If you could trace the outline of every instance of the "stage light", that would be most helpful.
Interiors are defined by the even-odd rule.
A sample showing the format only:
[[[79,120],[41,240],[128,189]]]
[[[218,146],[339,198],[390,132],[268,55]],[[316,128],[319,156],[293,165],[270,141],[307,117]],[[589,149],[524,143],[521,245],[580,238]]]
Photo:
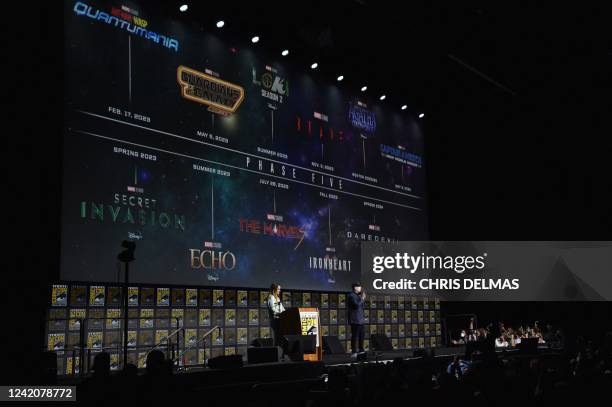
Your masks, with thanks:
[[[311,69],[316,69],[318,67],[318,63],[316,62],[311,65]]]
[[[401,110],[406,110],[407,109],[407,105],[403,105],[401,108]]]
[[[341,81],[345,78],[343,77],[345,76],[341,75],[337,77],[337,81]]]
[[[362,92],[365,92],[367,90],[367,86],[363,86],[361,89]]]
[[[382,101],[386,99],[386,94],[385,96],[384,94],[380,96],[379,100]]]
[[[221,20],[216,23],[217,28],[221,28],[224,27],[225,23],[223,20]]]
[[[188,5],[186,4],[184,4],[180,6],[179,9],[182,12],[186,12],[188,9]]]
[[[260,39],[259,36],[254,36],[253,38],[252,36],[251,42],[254,43],[258,43]]]
[[[424,113],[420,113],[418,116],[419,118],[423,118],[424,117]]]
[[[289,50],[286,49],[282,51],[281,54],[283,56],[287,56],[289,54]]]

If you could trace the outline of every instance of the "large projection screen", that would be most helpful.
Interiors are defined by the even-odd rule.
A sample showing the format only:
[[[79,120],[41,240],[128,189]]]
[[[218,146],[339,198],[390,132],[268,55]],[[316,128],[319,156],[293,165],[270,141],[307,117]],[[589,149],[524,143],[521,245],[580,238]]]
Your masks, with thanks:
[[[263,287],[276,280],[288,288],[315,290],[343,290],[360,277],[360,246],[363,241],[427,240],[424,140],[414,116],[359,93],[302,66],[292,66],[290,58],[268,55],[250,44],[234,49],[213,33],[160,15],[142,5],[97,1],[65,1],[65,110],[61,280],[69,281],[119,282],[121,269],[116,257],[123,239],[136,241],[136,259],[131,266],[131,283],[207,286]]]

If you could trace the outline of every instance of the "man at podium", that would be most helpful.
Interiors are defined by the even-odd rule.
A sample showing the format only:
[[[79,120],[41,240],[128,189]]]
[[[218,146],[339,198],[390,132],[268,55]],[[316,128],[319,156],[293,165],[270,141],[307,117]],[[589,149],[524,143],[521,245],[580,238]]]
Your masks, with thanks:
[[[272,283],[270,287],[270,292],[266,302],[269,315],[270,327],[272,331],[272,335],[274,342],[274,346],[280,346],[280,314],[284,312],[285,310],[280,297],[281,287],[278,283]]]
[[[356,357],[358,352],[360,353],[364,352],[364,311],[365,293],[360,283],[352,283],[352,292],[348,295],[349,321],[351,328],[351,338],[352,356]]]

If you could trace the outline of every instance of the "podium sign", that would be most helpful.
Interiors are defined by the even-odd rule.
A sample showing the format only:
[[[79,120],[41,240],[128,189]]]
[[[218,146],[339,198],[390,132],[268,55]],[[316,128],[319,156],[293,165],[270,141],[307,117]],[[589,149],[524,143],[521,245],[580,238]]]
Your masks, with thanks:
[[[299,311],[301,326],[302,335],[316,335],[316,347],[321,346],[319,342],[319,316],[318,311],[305,311],[306,309],[300,307]]]
[[[291,308],[280,314],[280,327],[281,335],[315,335],[316,339],[316,350],[314,354],[303,354],[303,360],[316,361],[322,360],[322,340],[321,336],[319,312],[317,308]]]

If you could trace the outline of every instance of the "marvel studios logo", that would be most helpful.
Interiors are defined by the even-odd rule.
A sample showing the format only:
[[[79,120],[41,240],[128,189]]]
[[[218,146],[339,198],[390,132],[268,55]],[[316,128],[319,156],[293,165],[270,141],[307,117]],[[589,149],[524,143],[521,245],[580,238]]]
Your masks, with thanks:
[[[144,189],[142,188],[137,187],[133,186],[127,186],[127,190],[128,192],[139,193],[144,193]]]
[[[122,4],[121,9],[124,11],[136,16],[139,16],[139,12],[137,10],[133,9],[130,8]]]
[[[218,78],[219,76],[220,78],[220,74],[211,70],[207,68],[205,70],[206,75],[207,74]]]
[[[328,122],[328,116],[326,115],[315,111],[314,113],[314,117],[318,119],[322,120],[326,122]]]
[[[204,243],[204,247],[207,248],[213,248],[220,249],[222,246],[223,245],[219,242],[215,242],[205,241]]]
[[[267,215],[266,219],[270,221],[283,222],[283,216],[281,215],[271,214],[267,214]]]

